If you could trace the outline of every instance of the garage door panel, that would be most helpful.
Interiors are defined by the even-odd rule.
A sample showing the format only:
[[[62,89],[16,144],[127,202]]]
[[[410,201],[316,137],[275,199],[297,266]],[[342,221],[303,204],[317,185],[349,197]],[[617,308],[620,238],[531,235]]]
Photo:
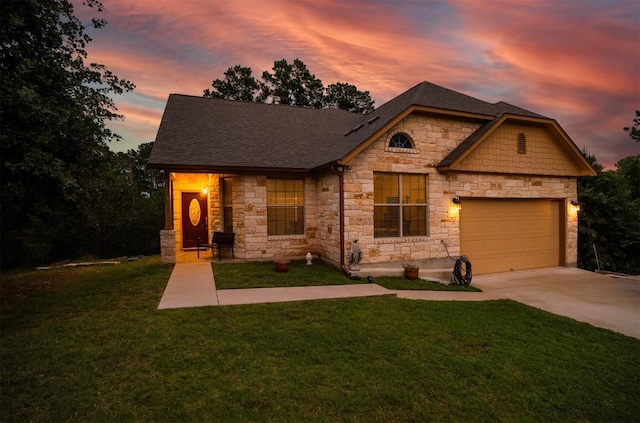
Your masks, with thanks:
[[[467,255],[472,263],[475,274],[498,272],[555,266],[559,265],[561,260],[560,202],[549,200],[478,200],[464,199],[460,217],[461,254]]]

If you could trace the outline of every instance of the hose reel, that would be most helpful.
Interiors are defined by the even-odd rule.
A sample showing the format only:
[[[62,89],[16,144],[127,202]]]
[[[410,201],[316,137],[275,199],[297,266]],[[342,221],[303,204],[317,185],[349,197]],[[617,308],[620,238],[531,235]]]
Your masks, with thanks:
[[[451,283],[454,284],[467,286],[471,283],[472,277],[472,270],[471,263],[466,256],[462,255],[455,259],[449,254],[447,246],[444,240],[441,240],[441,242],[445,247],[447,254],[450,259],[455,261],[454,268],[451,275]]]
[[[455,284],[467,286],[471,283],[472,277],[472,273],[471,264],[469,260],[466,256],[462,255],[455,262],[454,269],[451,275],[451,282]]]

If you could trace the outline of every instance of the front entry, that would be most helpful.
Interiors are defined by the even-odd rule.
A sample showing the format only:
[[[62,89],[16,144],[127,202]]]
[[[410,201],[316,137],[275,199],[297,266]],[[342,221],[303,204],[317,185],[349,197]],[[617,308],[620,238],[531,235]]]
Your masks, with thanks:
[[[207,195],[197,192],[182,192],[182,248],[195,248],[197,245],[197,239],[200,238],[206,242],[208,238],[207,216]]]

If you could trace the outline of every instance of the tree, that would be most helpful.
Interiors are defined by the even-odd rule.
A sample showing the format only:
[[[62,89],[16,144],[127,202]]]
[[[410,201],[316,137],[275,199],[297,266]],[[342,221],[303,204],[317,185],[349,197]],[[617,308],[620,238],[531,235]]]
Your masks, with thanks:
[[[339,83],[330,84],[326,89],[326,93],[324,99],[324,107],[331,107],[358,113],[371,113],[374,109],[374,103],[370,96],[369,91],[359,91],[356,86],[345,83]]]
[[[252,72],[251,68],[237,65],[225,71],[225,80],[216,79],[212,82],[213,92],[206,88],[204,91],[204,97],[244,101],[254,101],[260,87],[256,79],[252,76]]]
[[[295,59],[293,63],[289,64],[285,59],[274,62],[273,73],[264,70],[262,76],[261,91],[259,97],[260,101],[265,101],[269,97],[279,97],[281,103],[299,106],[308,106],[318,108],[323,107],[323,98],[324,88],[321,80],[317,79],[307,68],[305,64],[299,59]]]
[[[623,129],[627,132],[628,132],[631,138],[636,142],[640,142],[640,110],[636,110],[635,115],[636,113],[636,116],[632,123],[634,123],[632,127],[624,127]]]
[[[639,195],[640,185],[640,155],[632,156],[620,160],[616,165],[617,171],[602,171],[602,167],[595,160],[595,156],[586,156],[594,162],[598,171],[597,176],[581,178],[578,184],[578,195],[581,206],[579,217],[578,248],[579,267],[594,271],[599,267],[604,270],[634,274],[640,273],[640,199]],[[594,248],[594,244],[598,257],[597,262]]]
[[[329,85],[325,91],[321,81],[312,74],[301,60],[295,59],[291,64],[285,59],[274,61],[272,72],[264,71],[262,75],[262,80],[258,81],[251,75],[251,68],[237,65],[226,70],[224,80],[217,79],[212,82],[213,90],[205,89],[203,97],[222,98],[232,100],[264,102],[277,97],[280,103],[293,105],[319,108],[328,107],[338,108],[357,113],[368,113],[374,110],[374,103],[368,91],[359,91],[356,86],[346,83],[337,83]]]
[[[135,84],[118,78],[102,64],[84,64],[87,57],[85,47],[92,40],[85,32],[85,26],[73,13],[73,5],[67,0],[38,1],[6,1],[0,3],[0,41],[2,60],[0,64],[1,116],[0,140],[2,191],[1,212],[2,266],[6,267],[44,262],[81,253],[94,234],[85,231],[88,211],[100,193],[103,174],[114,156],[105,143],[119,137],[104,126],[108,120],[121,119],[111,95],[133,90]],[[104,8],[98,0],[86,0],[85,4],[100,12]],[[105,20],[93,19],[91,25],[97,29],[106,24]]]

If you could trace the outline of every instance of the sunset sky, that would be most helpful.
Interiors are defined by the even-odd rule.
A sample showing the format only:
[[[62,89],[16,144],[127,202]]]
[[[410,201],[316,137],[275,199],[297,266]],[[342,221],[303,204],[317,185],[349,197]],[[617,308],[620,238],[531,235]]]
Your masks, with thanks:
[[[345,81],[371,93],[377,107],[421,81],[428,81],[490,102],[505,101],[558,120],[580,149],[585,148],[611,169],[618,159],[640,152],[640,147],[621,129],[632,124],[636,109],[640,109],[640,2],[636,0],[452,0],[446,1],[394,0],[102,0],[106,11],[99,13],[82,5],[82,0],[73,0],[76,16],[88,23],[93,16],[106,19],[109,25],[99,30],[87,29],[94,41],[88,45],[89,61],[105,64],[115,74],[136,84],[135,92],[116,97],[116,104],[126,121],[109,124],[124,140],[110,145],[115,152],[135,148],[140,143],[154,140],[169,93],[199,95],[229,68],[238,64],[252,68],[255,77],[272,68],[274,60],[300,58],[325,85]]]

